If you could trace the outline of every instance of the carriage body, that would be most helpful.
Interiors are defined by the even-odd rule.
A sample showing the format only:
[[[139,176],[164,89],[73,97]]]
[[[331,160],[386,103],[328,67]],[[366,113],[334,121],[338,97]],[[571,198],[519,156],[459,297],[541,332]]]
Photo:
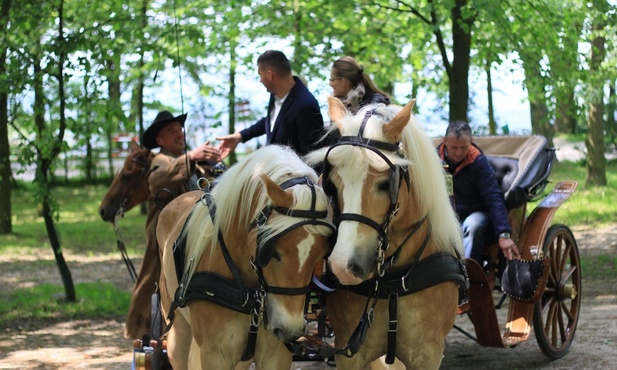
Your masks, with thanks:
[[[578,321],[581,299],[581,274],[579,254],[576,241],[569,228],[562,224],[551,224],[554,213],[575,190],[578,184],[574,181],[559,182],[548,195],[543,194],[555,159],[554,149],[547,146],[547,140],[542,136],[533,135],[529,136],[504,136],[474,137],[474,143],[481,148],[493,167],[508,208],[513,240],[517,243],[522,260],[545,260],[548,274],[545,286],[539,286],[541,290],[538,301],[526,301],[510,298],[504,332],[497,319],[494,290],[500,290],[499,284],[503,267],[499,261],[499,248],[497,244],[487,246],[482,265],[474,260],[466,260],[470,281],[468,302],[459,307],[459,314],[468,314],[474,326],[477,342],[483,346],[496,347],[511,347],[528,339],[533,326],[536,339],[541,350],[548,358],[557,359],[566,354],[572,342]],[[545,197],[530,213],[527,207],[529,202],[535,201]],[[442,139],[435,139],[436,144]]]

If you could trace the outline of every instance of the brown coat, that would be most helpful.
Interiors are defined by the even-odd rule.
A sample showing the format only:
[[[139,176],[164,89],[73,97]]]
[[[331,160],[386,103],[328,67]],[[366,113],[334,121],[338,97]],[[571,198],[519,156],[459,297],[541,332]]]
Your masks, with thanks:
[[[161,209],[175,197],[188,191],[197,189],[196,182],[198,176],[209,175],[207,171],[187,160],[186,154],[175,158],[171,153],[162,150],[153,159],[148,180],[150,194],[147,207],[148,211],[146,225],[146,249],[142,265],[132,295],[126,322],[125,333],[125,338],[136,339],[141,338],[144,333],[152,334],[151,321],[151,298],[156,289],[160,272],[160,254],[156,238],[156,226]]]

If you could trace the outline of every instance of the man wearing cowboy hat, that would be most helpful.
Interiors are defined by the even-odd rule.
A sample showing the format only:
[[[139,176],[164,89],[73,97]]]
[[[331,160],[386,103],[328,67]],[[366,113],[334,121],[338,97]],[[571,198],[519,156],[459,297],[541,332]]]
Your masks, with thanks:
[[[169,111],[161,111],[147,130],[143,133],[142,142],[147,149],[154,149],[160,147],[160,152],[153,158],[148,179],[150,196],[148,202],[148,211],[146,225],[146,250],[143,261],[131,298],[131,302],[125,328],[125,338],[140,339],[145,332],[152,334],[151,319],[151,297],[158,281],[160,270],[160,262],[155,230],[161,208],[175,197],[190,190],[197,189],[197,177],[212,177],[207,168],[203,168],[198,164],[204,162],[215,163],[220,160],[219,151],[207,142],[190,151],[185,153],[185,143],[184,124],[187,114],[174,117]]]

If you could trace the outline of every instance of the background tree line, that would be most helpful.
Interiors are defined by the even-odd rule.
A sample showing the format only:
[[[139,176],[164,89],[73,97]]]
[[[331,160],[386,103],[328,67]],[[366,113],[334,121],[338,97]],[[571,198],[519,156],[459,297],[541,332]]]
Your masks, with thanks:
[[[401,104],[423,89],[436,93],[449,115],[448,120],[468,119],[469,108],[473,101],[470,81],[487,80],[489,110],[485,122],[471,122],[486,125],[490,134],[499,133],[492,101],[492,74],[505,60],[512,60],[524,69],[524,88],[528,95],[532,132],[552,139],[556,133],[585,133],[587,152],[587,184],[606,185],[605,160],[606,145],[615,144],[617,133],[615,118],[617,71],[615,2],[610,0],[502,0],[369,0],[347,1],[306,0],[231,0],[227,2],[207,0],[0,0],[0,194],[0,233],[11,233],[11,187],[15,185],[10,165],[11,161],[34,165],[42,213],[60,267],[63,263],[60,244],[54,230],[56,208],[49,191],[54,167],[62,166],[61,155],[73,149],[66,138],[69,133],[74,147],[83,148],[83,168],[86,182],[96,180],[97,142],[105,141],[108,174],[113,174],[111,155],[113,133],[127,131],[141,134],[145,128],[144,112],[171,108],[154,96],[144,94],[144,88],[161,86],[157,76],[170,70],[195,82],[205,103],[195,113],[221,123],[232,133],[239,118],[236,107],[248,98],[236,95],[237,71],[254,69],[254,55],[245,53],[248,45],[264,51],[272,40],[285,40],[293,49],[292,68],[307,79],[322,78],[334,60],[344,55],[355,55],[379,86],[392,93],[395,83],[409,83],[410,91],[394,98]],[[228,105],[217,109],[206,102],[213,97],[224,98]],[[216,81],[204,79],[206,71],[225,77]]]

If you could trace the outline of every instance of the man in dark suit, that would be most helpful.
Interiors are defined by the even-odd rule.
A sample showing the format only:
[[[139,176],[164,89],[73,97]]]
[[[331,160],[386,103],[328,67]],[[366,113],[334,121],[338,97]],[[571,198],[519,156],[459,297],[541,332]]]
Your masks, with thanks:
[[[241,142],[245,142],[253,138],[266,134],[266,145],[271,144],[288,145],[301,156],[316,148],[316,143],[319,139],[324,127],[323,120],[317,101],[298,77],[293,76],[289,61],[281,51],[269,50],[260,55],[257,62],[260,81],[271,94],[266,117],[261,119],[251,126],[239,132],[216,138],[221,141],[219,149],[222,158],[226,157]]]

